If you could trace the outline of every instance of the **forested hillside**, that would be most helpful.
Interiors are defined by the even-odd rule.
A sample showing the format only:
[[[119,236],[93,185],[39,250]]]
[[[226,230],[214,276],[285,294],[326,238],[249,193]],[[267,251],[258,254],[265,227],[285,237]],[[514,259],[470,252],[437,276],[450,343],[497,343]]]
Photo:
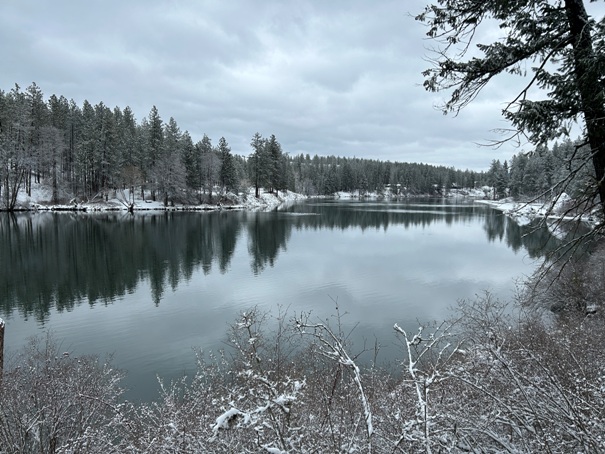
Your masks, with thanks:
[[[258,190],[262,187],[273,192],[287,189],[308,195],[331,194],[337,191],[381,191],[390,184],[394,194],[431,194],[454,186],[472,187],[483,183],[484,173],[423,164],[384,162],[359,158],[344,158],[336,157],[305,154],[292,155],[283,148],[274,134],[265,139],[258,131],[251,139],[250,149],[232,151],[226,138],[220,137],[216,146],[206,134],[195,143],[189,131],[182,131],[173,117],[164,122],[156,106],[152,107],[147,117],[137,120],[129,107],[112,109],[101,102],[95,105],[85,100],[81,106],[63,96],[52,95],[46,99],[40,87],[34,83],[23,91],[17,84],[11,91],[0,91],[0,198],[3,208],[10,210],[15,207],[18,191],[24,191],[31,195],[32,183],[42,183],[51,188],[53,204],[74,199],[89,200],[106,196],[111,190],[128,188],[144,197],[161,200],[166,204],[177,202],[196,203],[213,201],[217,195],[253,186]]]
[[[243,191],[250,187],[276,192],[286,189],[306,195],[329,195],[339,191],[353,191],[379,193],[386,191],[395,196],[416,195],[440,195],[452,188],[475,188],[487,185],[493,188],[492,198],[513,197],[524,200],[538,197],[551,198],[565,192],[581,203],[593,177],[592,169],[586,165],[589,149],[569,140],[551,147],[541,146],[528,152],[520,152],[507,161],[494,160],[486,173],[418,163],[389,162],[359,158],[321,156],[321,150],[316,154],[292,154],[283,149],[275,134],[266,138],[257,132],[251,139],[249,149],[232,151],[225,137],[219,138],[216,146],[205,133],[196,143],[188,131],[182,131],[172,116],[166,123],[154,105],[146,117],[138,121],[129,107],[112,109],[100,102],[94,106],[85,100],[81,106],[63,96],[52,95],[46,100],[41,89],[34,83],[23,92],[18,86],[7,92],[0,91],[0,208],[14,210],[19,190],[31,195],[32,183],[44,184],[51,189],[51,203],[99,199],[116,190],[129,189],[140,197],[163,201],[165,205],[173,203],[211,203],[227,193]]]

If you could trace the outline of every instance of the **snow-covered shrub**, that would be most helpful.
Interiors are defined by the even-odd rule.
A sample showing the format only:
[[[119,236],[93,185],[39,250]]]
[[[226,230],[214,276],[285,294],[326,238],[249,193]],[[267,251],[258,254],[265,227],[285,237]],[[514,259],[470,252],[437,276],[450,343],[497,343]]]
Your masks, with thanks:
[[[523,303],[525,306],[542,308],[556,312],[559,318],[570,318],[583,319],[588,315],[593,315],[602,319],[605,315],[605,307],[603,303],[605,299],[605,244],[602,240],[588,251],[579,249],[579,245],[569,254],[560,258],[555,262],[544,265],[542,273],[537,275],[527,287]],[[570,248],[575,247],[571,243]]]
[[[116,452],[113,448],[113,440],[121,431],[121,406],[118,401],[122,391],[119,385],[122,374],[111,367],[110,363],[91,357],[75,357],[67,352],[61,354],[51,337],[43,338],[34,338],[20,354],[7,364],[0,385],[0,453],[103,453]]]
[[[578,326],[567,325],[556,328],[546,323],[539,313],[519,313],[509,310],[488,296],[460,307],[461,329],[460,335],[464,340],[466,355],[460,355],[459,360],[442,373],[448,377],[443,407],[436,409],[438,413],[447,414],[454,425],[449,435],[456,439],[456,446],[462,450],[479,445],[484,452],[603,452],[605,443],[600,429],[605,423],[605,399],[600,391],[605,371],[605,355],[600,351],[589,351],[592,342],[605,340],[603,329],[582,329]]]
[[[161,453],[236,452],[240,453],[371,452],[413,453],[418,452],[605,452],[605,349],[605,330],[599,317],[563,318],[547,323],[540,313],[514,310],[487,294],[461,304],[452,320],[438,325],[428,325],[411,334],[395,324],[395,332],[402,344],[400,372],[383,371],[374,366],[360,367],[360,353],[348,341],[350,333],[344,333],[337,308],[334,326],[301,313],[292,317],[280,310],[276,317],[252,309],[241,313],[228,332],[229,349],[215,354],[197,351],[198,366],[195,375],[168,383],[160,382],[160,397],[151,403],[120,402],[120,373],[95,359],[59,354],[52,344],[36,340],[6,369],[0,388],[0,453]]]

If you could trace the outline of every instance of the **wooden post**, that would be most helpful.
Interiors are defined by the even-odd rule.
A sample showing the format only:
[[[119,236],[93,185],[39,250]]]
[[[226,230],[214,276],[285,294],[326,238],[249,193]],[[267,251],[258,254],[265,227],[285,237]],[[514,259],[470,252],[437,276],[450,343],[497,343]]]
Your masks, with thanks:
[[[0,380],[1,380],[3,373],[4,348],[4,337],[5,323],[1,317],[0,319]]]

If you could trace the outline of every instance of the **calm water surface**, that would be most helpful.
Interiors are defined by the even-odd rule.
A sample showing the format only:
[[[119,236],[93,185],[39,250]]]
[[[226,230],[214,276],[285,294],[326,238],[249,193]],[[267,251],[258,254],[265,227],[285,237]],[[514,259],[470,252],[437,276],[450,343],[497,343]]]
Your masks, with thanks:
[[[275,212],[145,213],[131,215],[123,213],[52,213],[0,215],[0,317],[5,318],[7,358],[30,337],[50,330],[61,343],[61,349],[80,354],[114,354],[114,365],[128,370],[129,399],[149,399],[156,395],[156,375],[170,378],[194,369],[195,360],[191,347],[223,349],[226,329],[240,311],[255,307],[276,312],[279,305],[291,312],[312,311],[313,317],[328,319],[334,315],[336,300],[348,326],[358,325],[353,334],[357,343],[380,341],[385,359],[391,359],[400,354],[391,329],[395,322],[412,330],[421,321],[442,319],[456,302],[487,290],[506,300],[514,292],[515,280],[533,272],[549,234],[546,230],[521,227],[487,206],[441,200],[396,202],[312,201]]]

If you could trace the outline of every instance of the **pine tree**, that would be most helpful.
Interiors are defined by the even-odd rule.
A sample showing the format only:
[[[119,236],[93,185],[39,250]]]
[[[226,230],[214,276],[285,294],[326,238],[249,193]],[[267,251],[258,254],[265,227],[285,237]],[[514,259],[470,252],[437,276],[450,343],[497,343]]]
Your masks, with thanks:
[[[31,196],[31,192],[32,174],[36,183],[39,183],[44,176],[44,155],[43,130],[48,124],[48,109],[41,89],[33,82],[26,90],[26,97],[28,104],[29,116],[29,135],[27,144],[29,167],[25,177],[25,188],[28,195]]]
[[[72,98],[69,103],[69,109],[68,122],[66,136],[66,144],[67,148],[66,152],[65,167],[67,174],[67,179],[70,183],[70,190],[74,196],[77,194],[81,183],[80,176],[77,172],[77,168],[76,163],[79,146],[81,140],[81,136],[83,117],[81,109]]]
[[[508,174],[507,169],[504,168],[500,160],[493,160],[491,164],[490,168],[488,172],[488,181],[489,185],[493,187],[493,198],[495,199],[506,196],[506,185],[508,178]]]
[[[137,125],[132,110],[127,106],[121,113],[117,107],[113,110],[117,125],[119,148],[119,167],[118,171],[119,175],[118,180],[119,184],[124,188],[128,186],[130,193],[130,203],[134,204],[134,199],[135,187],[143,184],[143,172],[140,166],[140,158],[139,154]]]
[[[350,192],[357,189],[357,185],[355,176],[351,165],[350,160],[346,159],[342,167],[342,176],[341,180],[342,188],[345,191]]]
[[[181,141],[182,135],[181,131],[173,117],[170,117],[169,121],[164,128],[164,139],[162,145],[162,151],[156,162],[156,169],[157,187],[159,192],[162,196],[164,207],[172,203],[181,199],[180,194],[181,189],[185,188],[186,173],[182,157]]]
[[[266,144],[266,164],[264,164],[266,167],[267,178],[269,187],[269,192],[277,194],[278,189],[283,185],[283,180],[280,175],[282,169],[281,165],[282,149],[274,134],[272,134]]]
[[[182,137],[182,158],[185,169],[185,181],[187,190],[198,195],[199,200],[199,190],[201,186],[201,174],[200,161],[197,155],[197,150],[188,132],[186,130]]]
[[[115,182],[117,179],[118,166],[120,161],[118,141],[117,128],[113,112],[101,102],[95,108],[96,119],[97,137],[98,142],[95,148],[95,164],[96,190],[106,191],[111,188],[115,188]]]
[[[121,113],[121,120],[119,126],[121,138],[122,156],[121,162],[122,162],[124,166],[129,166],[136,167],[137,159],[136,152],[137,154],[137,127],[133,112],[128,105]]]
[[[94,156],[96,143],[95,112],[93,106],[85,99],[82,109],[80,135],[75,153],[75,170],[79,178],[79,188],[84,196],[88,197],[92,196],[93,191],[94,171]]]
[[[221,136],[218,146],[218,153],[220,157],[221,163],[220,175],[219,177],[221,186],[224,191],[233,191],[237,185],[237,178],[236,171],[231,150],[225,138]]]
[[[52,193],[51,202],[56,204],[59,200],[59,189],[65,189],[62,181],[69,177],[71,164],[68,160],[67,150],[68,136],[69,103],[62,95],[59,99],[54,93],[49,99],[48,103],[49,111],[49,123],[45,135],[45,141],[47,145],[46,161],[43,165],[50,170],[51,189]]]
[[[163,123],[155,104],[152,108],[148,117],[149,128],[148,141],[148,154],[151,182],[152,198],[155,202],[156,198],[156,190],[158,183],[158,177],[160,176],[162,169],[162,163],[157,163],[163,154]]]
[[[143,117],[140,124],[137,128],[136,143],[136,150],[135,154],[136,158],[136,164],[141,173],[141,194],[140,192],[141,199],[145,200],[145,191],[151,189],[152,177],[151,157],[149,152],[150,136],[150,125],[147,117]]]
[[[473,101],[484,87],[499,75],[507,74],[523,77],[523,90],[503,109],[503,115],[517,130],[517,134],[526,136],[536,145],[544,144],[561,137],[568,137],[570,125],[583,120],[585,141],[591,146],[587,162],[592,166],[594,179],[592,190],[600,199],[601,212],[605,215],[605,94],[602,83],[605,76],[605,28],[602,21],[598,22],[588,16],[583,0],[512,0],[508,1],[441,0],[436,4],[430,4],[416,19],[427,25],[429,37],[443,44],[435,53],[434,66],[425,71],[425,88],[430,91],[448,90],[451,95],[443,107],[444,112],[457,112]],[[486,24],[491,31],[499,30],[500,34],[482,33],[481,24]],[[547,95],[537,100],[530,99],[534,92]],[[476,43],[480,36],[492,40],[485,43]],[[576,178],[571,172],[566,178]]]
[[[266,145],[267,141],[257,132],[253,137],[250,145],[252,146],[253,152],[248,159],[250,176],[255,188],[255,195],[258,199],[260,196],[260,188],[269,184],[270,161],[267,147]]]
[[[208,195],[208,201],[212,204],[213,190],[214,187],[217,183],[221,164],[210,138],[205,133],[202,140],[203,141],[199,142],[199,146],[201,162],[202,184],[204,188],[204,192]]]
[[[527,163],[528,159],[527,155],[523,153],[518,154],[513,156],[511,160],[510,171],[510,183],[511,195],[516,198],[523,194],[527,193],[524,183],[525,170]]]

